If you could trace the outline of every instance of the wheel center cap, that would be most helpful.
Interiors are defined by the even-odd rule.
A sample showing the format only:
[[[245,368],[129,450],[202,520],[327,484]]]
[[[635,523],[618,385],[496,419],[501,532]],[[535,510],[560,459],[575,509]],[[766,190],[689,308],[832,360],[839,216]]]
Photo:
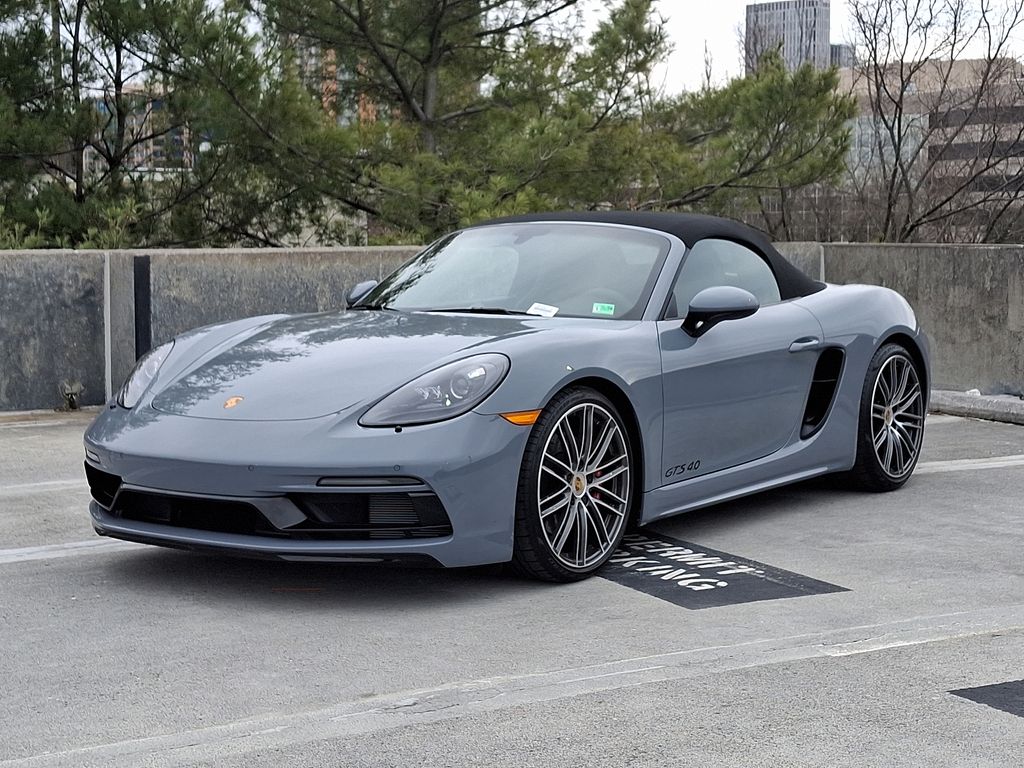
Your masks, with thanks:
[[[577,498],[582,496],[585,492],[587,488],[587,482],[585,476],[581,474],[577,474],[573,476],[572,485],[572,489],[574,494]]]
[[[894,420],[894,413],[892,407],[886,407],[884,415],[884,419],[886,426],[891,426]]]

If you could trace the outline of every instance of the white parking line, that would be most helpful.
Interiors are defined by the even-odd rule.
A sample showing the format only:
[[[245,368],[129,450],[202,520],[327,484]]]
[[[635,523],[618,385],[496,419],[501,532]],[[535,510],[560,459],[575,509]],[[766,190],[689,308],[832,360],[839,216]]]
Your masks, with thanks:
[[[88,540],[30,547],[7,549],[0,550],[0,565],[63,558],[89,554],[96,554],[125,549],[140,548],[144,546],[118,540],[96,538]]]
[[[995,469],[1024,466],[1024,454],[974,459],[963,459],[923,462],[919,463],[915,470],[915,474],[925,474],[961,471],[970,471],[986,469]]]
[[[0,423],[0,430],[29,429],[39,427],[66,426],[73,425],[81,425],[83,421],[74,419],[42,419],[40,420],[29,420]]]
[[[960,422],[964,421],[963,417],[941,414],[928,414],[926,421],[926,426]]]
[[[15,484],[0,486],[0,496],[5,495],[20,495],[26,492],[44,492],[56,489],[78,486],[84,489],[87,488],[84,476],[80,478],[74,479],[43,481],[28,483]]]

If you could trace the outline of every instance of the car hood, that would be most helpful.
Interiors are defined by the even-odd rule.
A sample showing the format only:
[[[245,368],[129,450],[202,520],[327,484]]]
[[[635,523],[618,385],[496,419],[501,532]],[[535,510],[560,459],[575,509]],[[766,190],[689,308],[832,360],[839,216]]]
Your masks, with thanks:
[[[494,350],[492,342],[516,336],[541,332],[551,324],[547,319],[380,311],[357,311],[295,316],[280,319],[208,351],[167,384],[162,383],[151,405],[158,411],[193,417],[240,420],[290,420],[316,418],[377,400],[418,375],[459,356]]]

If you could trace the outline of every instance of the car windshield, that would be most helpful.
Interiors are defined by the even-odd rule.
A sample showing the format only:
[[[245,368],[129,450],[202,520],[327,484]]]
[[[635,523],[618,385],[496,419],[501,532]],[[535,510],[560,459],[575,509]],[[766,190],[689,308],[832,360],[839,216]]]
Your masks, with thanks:
[[[565,223],[526,223],[488,226],[461,231],[440,239],[388,277],[359,303],[363,305],[403,310],[480,312],[494,314],[520,314],[617,319],[637,319],[642,315],[670,245],[667,238],[652,232],[611,226]]]

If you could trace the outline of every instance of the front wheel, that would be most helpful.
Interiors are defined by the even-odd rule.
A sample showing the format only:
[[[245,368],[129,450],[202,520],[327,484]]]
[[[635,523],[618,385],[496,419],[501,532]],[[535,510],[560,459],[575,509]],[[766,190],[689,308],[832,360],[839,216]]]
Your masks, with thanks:
[[[561,392],[549,404],[535,424],[524,455],[517,496],[513,564],[522,574],[549,581],[567,582],[586,578],[602,566],[618,547],[632,511],[634,493],[633,450],[623,421],[613,404],[596,390],[580,387]]]
[[[876,352],[866,374],[861,401],[856,462],[851,474],[855,483],[864,489],[876,491],[890,491],[901,487],[909,478],[917,464],[923,437],[925,414],[925,396],[916,364],[904,348],[896,344],[886,344]]]

